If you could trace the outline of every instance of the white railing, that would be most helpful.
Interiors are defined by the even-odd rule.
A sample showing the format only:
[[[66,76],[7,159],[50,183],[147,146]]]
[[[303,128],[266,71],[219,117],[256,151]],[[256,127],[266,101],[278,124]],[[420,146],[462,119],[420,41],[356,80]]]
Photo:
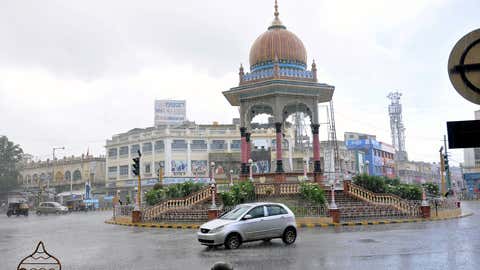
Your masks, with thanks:
[[[199,191],[188,196],[184,198],[178,199],[170,199],[159,203],[151,207],[145,209],[143,216],[143,220],[151,220],[156,217],[169,210],[175,209],[179,209],[188,208],[194,205],[205,201],[211,197],[212,189],[208,185]]]
[[[380,194],[374,193],[370,191],[352,183],[345,183],[344,188],[344,192],[345,192],[352,196],[367,202],[377,205],[389,205],[394,207],[404,213],[410,216],[421,216],[420,201],[409,201],[401,198],[395,195],[389,194]]]

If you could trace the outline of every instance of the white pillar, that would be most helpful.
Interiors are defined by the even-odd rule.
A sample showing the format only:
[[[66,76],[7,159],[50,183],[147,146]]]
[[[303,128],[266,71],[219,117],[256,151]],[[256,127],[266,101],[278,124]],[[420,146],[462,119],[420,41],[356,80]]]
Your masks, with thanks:
[[[171,176],[171,161],[172,157],[171,144],[172,139],[166,139],[165,137],[164,141],[164,145],[165,153],[164,152],[165,159],[164,164],[165,162],[165,175]]]
[[[231,141],[229,140],[225,140],[227,144],[227,152],[230,153],[231,151]]]
[[[191,176],[192,175],[191,164],[191,142],[190,140],[186,140],[187,146],[187,176]]]
[[[293,169],[293,147],[291,139],[288,139],[289,147],[288,152],[289,150],[289,156],[288,154],[289,161],[290,171],[293,171],[294,167]]]

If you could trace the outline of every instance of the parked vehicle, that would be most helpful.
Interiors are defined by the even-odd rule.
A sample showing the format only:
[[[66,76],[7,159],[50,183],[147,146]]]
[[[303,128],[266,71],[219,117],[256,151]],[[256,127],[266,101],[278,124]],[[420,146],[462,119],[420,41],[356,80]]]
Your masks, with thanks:
[[[86,211],[88,210],[87,206],[83,200],[81,199],[77,199],[79,200],[70,200],[66,202],[66,205],[69,211]]]
[[[28,204],[24,202],[12,202],[8,204],[7,215],[9,217],[13,215],[19,216],[21,215],[28,216],[29,210]]]
[[[278,203],[253,203],[238,205],[236,208],[226,213],[217,219],[210,221],[202,225],[197,233],[198,240],[202,245],[213,246],[225,245],[226,249],[237,249],[242,243],[259,240],[269,241],[274,238],[281,238],[285,244],[289,245],[295,242],[297,235],[296,223],[294,214],[289,208],[282,204]]]
[[[68,208],[64,206],[63,206],[57,202],[41,202],[37,208],[36,213],[37,215],[46,214],[64,214],[68,213]]]

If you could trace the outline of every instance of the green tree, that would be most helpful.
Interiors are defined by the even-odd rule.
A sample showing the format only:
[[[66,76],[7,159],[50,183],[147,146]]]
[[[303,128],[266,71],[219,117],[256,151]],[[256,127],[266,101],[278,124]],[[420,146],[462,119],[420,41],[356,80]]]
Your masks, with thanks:
[[[13,142],[8,140],[7,136],[0,136],[0,191],[8,191],[18,186],[17,176],[19,175],[18,170],[18,165],[22,158],[23,151],[19,145]]]

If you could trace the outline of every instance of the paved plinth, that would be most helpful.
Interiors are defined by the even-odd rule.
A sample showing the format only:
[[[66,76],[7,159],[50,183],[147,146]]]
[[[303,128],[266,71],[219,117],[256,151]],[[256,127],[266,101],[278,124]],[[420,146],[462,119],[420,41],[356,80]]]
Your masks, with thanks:
[[[468,211],[472,211],[476,214],[470,217],[434,222],[424,222],[366,226],[337,226],[324,229],[299,228],[299,237],[294,245],[286,246],[276,239],[269,243],[256,242],[246,244],[237,250],[226,250],[222,248],[210,250],[198,244],[196,238],[196,230],[154,229],[148,228],[116,226],[103,223],[111,216],[111,212],[81,213],[62,216],[45,216],[13,217],[9,219],[4,214],[0,215],[0,269],[15,269],[20,259],[32,252],[38,241],[43,240],[47,250],[59,258],[64,269],[82,270],[87,269],[196,269],[209,269],[216,261],[225,261],[231,263],[235,269],[338,269],[478,269],[480,265],[480,202],[466,202],[461,205]]]

